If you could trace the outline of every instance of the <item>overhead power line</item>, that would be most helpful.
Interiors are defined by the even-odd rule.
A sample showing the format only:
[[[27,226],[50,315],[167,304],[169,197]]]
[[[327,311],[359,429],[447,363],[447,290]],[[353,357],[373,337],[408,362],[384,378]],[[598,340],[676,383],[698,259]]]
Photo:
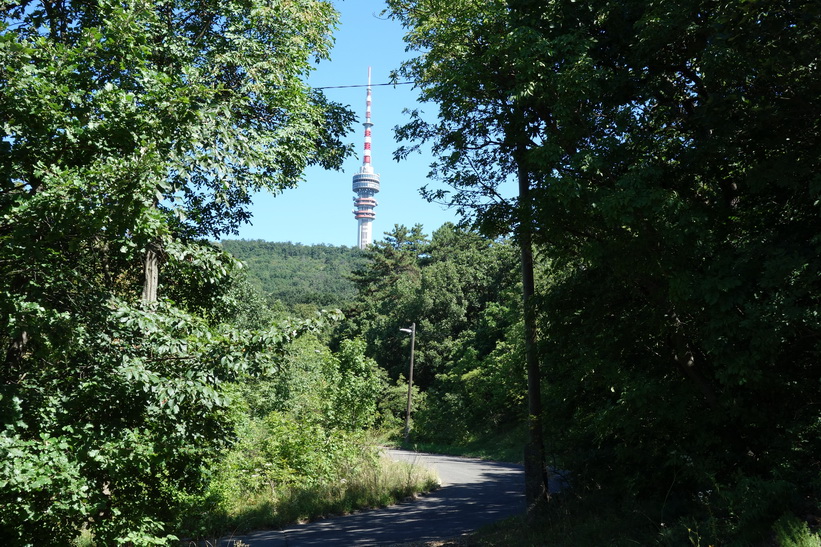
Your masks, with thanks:
[[[342,85],[338,86],[331,86],[313,87],[313,89],[321,90],[328,89],[355,88],[383,86],[410,85],[416,82],[407,81],[405,82],[386,83],[368,84]]]

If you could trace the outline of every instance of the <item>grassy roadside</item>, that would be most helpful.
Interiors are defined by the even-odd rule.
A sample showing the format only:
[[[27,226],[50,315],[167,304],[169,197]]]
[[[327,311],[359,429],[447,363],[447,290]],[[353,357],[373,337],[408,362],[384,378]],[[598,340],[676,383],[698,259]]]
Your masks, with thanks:
[[[189,498],[187,513],[180,524],[182,545],[214,546],[226,539],[255,530],[274,529],[298,522],[306,522],[332,516],[347,514],[361,510],[392,505],[439,488],[439,479],[430,469],[404,462],[391,461],[386,455],[373,459],[363,459],[359,465],[345,473],[344,477],[334,481],[274,488],[257,492],[232,492],[221,498],[210,496]],[[83,531],[74,543],[74,547],[99,547],[89,531]]]
[[[233,499],[227,504],[211,508],[199,525],[201,532],[200,537],[207,543],[227,534],[236,535],[254,530],[279,528],[293,523],[310,521],[333,516],[347,514],[365,509],[388,506],[438,488],[439,484],[438,478],[431,470],[403,462],[395,462],[384,456],[375,461],[362,466],[338,481],[278,489]]]

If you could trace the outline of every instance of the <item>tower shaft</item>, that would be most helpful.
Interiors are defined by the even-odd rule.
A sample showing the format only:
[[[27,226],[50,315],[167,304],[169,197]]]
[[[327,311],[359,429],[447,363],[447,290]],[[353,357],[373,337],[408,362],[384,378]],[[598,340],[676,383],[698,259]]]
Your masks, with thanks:
[[[358,224],[358,235],[357,244],[360,249],[366,248],[372,241],[372,223],[375,218],[375,209],[377,202],[374,195],[380,191],[380,176],[374,172],[371,163],[371,129],[373,125],[371,121],[371,103],[372,99],[371,80],[371,67],[368,71],[368,82],[366,100],[366,112],[364,125],[364,142],[363,163],[360,169],[353,177],[352,188],[357,197],[354,198],[355,208],[353,212]]]

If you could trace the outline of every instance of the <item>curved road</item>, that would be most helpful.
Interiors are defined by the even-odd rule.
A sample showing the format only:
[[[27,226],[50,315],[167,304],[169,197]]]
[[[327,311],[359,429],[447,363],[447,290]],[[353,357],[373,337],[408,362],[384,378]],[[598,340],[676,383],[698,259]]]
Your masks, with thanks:
[[[416,541],[431,541],[455,537],[473,531],[486,524],[525,511],[523,469],[520,465],[483,461],[475,459],[390,450],[389,455],[395,459],[408,461],[434,469],[441,481],[441,488],[416,500],[385,508],[291,526],[282,530],[262,531],[224,541],[220,545],[226,547],[239,547],[243,543],[251,547],[296,547],[326,545],[387,545]]]

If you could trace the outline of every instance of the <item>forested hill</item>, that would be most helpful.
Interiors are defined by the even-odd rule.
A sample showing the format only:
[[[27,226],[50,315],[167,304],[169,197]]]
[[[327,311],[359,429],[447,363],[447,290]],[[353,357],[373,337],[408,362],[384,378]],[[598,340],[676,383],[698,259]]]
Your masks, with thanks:
[[[364,262],[360,249],[343,246],[319,245],[304,245],[287,242],[281,243],[258,240],[222,240],[221,246],[248,267],[248,279],[272,302],[279,300],[290,311],[307,305],[319,308],[340,308],[355,297],[356,290],[349,278],[350,273]]]

